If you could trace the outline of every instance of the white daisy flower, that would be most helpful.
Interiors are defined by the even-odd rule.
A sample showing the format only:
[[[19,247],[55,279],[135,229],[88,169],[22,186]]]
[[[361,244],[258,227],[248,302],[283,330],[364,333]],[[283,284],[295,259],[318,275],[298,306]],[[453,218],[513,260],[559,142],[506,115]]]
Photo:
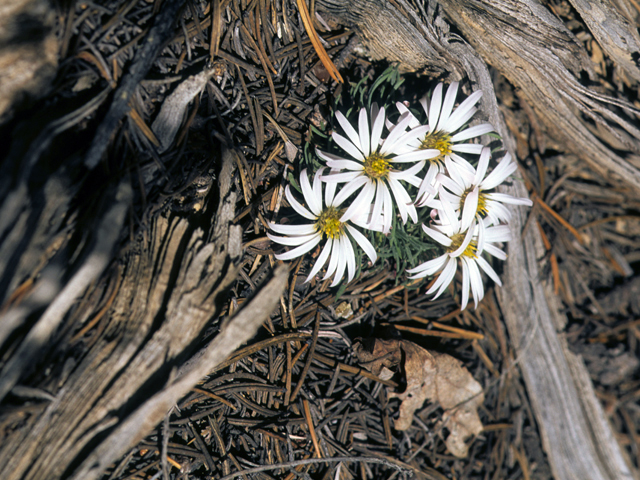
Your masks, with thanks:
[[[354,159],[346,159],[317,150],[317,154],[332,169],[345,172],[323,176],[322,180],[329,183],[346,183],[337,195],[335,201],[340,203],[357,191],[362,190],[340,218],[342,223],[371,211],[371,218],[375,219],[382,215],[382,226],[384,234],[391,230],[393,210],[392,193],[403,223],[407,222],[408,216],[417,223],[417,212],[412,200],[400,181],[405,181],[418,187],[421,181],[416,175],[423,167],[426,160],[439,154],[437,149],[427,149],[410,151],[404,148],[407,143],[426,132],[426,127],[419,127],[409,132],[404,131],[411,120],[409,116],[402,118],[387,138],[381,141],[381,137],[385,121],[385,110],[373,105],[371,115],[373,121],[370,129],[367,112],[364,108],[359,112],[358,133],[340,111],[336,113],[336,117],[348,138],[334,132],[332,136],[336,143]],[[393,168],[394,164],[409,163],[418,162],[406,170],[397,170]],[[367,228],[371,228],[372,221],[367,224]]]
[[[496,224],[509,221],[511,214],[504,204],[532,206],[532,201],[527,198],[519,198],[509,195],[490,191],[502,183],[517,170],[517,165],[512,159],[511,155],[507,153],[495,168],[486,176],[491,150],[487,147],[483,147],[477,168],[465,169],[449,169],[449,177],[439,174],[437,179],[441,184],[439,191],[440,199],[451,204],[455,210],[461,210],[461,228],[465,229],[470,226],[474,218],[478,220],[485,218],[489,220],[488,224]]]
[[[437,175],[445,172],[445,165],[449,168],[468,169],[468,164],[458,153],[480,154],[483,145],[463,142],[494,131],[493,125],[486,123],[467,128],[457,133],[454,133],[463,127],[477,111],[476,105],[482,96],[482,91],[478,90],[465,99],[455,110],[453,109],[458,91],[458,82],[453,82],[449,87],[442,101],[443,83],[438,84],[432,94],[430,104],[425,97],[419,102],[427,116],[427,131],[407,146],[411,149],[437,149],[440,154],[429,159],[429,168],[420,186],[417,196],[419,206],[430,205],[430,201],[435,197],[438,188]],[[413,130],[421,124],[403,103],[396,103],[397,108],[402,115],[408,115],[410,119],[409,126]]]
[[[480,269],[484,271],[494,282],[501,286],[501,282],[498,276],[486,260],[482,257],[482,253],[486,252],[502,260],[506,259],[506,254],[494,243],[510,241],[510,231],[506,225],[480,228],[474,221],[468,229],[463,229],[452,206],[442,201],[441,214],[448,223],[432,228],[426,227],[423,223],[423,230],[433,239],[445,247],[446,251],[443,255],[423,263],[415,268],[406,271],[413,275],[409,278],[421,278],[429,275],[433,275],[439,272],[439,276],[426,293],[431,294],[436,292],[434,299],[441,295],[454,278],[459,264],[461,265],[462,280],[461,310],[465,309],[468,303],[470,290],[473,297],[475,309],[484,295],[484,287]]]
[[[321,179],[324,169],[317,170],[311,187],[305,168],[300,174],[300,184],[307,207],[298,202],[292,194],[288,184],[285,190],[285,195],[293,209],[299,214],[312,222],[304,225],[283,225],[270,222],[269,226],[274,232],[288,236],[276,236],[267,232],[267,236],[274,242],[295,247],[287,252],[274,256],[280,260],[291,260],[310,251],[324,239],[326,242],[306,280],[310,281],[329,260],[328,266],[323,280],[335,275],[331,286],[337,285],[342,278],[346,268],[349,282],[353,279],[356,271],[356,263],[352,240],[353,238],[374,264],[378,256],[374,248],[367,238],[353,226],[340,220],[344,210],[339,208],[340,203],[335,198],[335,184],[328,184],[325,189],[324,203],[323,207],[322,183]]]

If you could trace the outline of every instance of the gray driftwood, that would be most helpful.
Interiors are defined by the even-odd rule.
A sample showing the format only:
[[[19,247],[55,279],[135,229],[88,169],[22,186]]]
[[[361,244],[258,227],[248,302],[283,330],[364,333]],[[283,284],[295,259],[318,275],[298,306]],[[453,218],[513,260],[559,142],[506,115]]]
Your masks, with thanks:
[[[582,85],[578,79],[582,73],[595,78],[588,54],[565,26],[536,0],[441,0],[436,4],[429,1],[425,10],[417,12],[404,0],[389,1],[355,0],[347,4],[336,0],[322,0],[319,6],[342,22],[358,29],[363,43],[374,58],[399,62],[401,69],[447,73],[455,80],[467,75],[474,86],[484,91],[482,109],[504,140],[507,149],[515,155],[515,144],[500,115],[487,65],[493,66],[516,87],[521,99],[530,105],[550,139],[586,161],[595,170],[609,176],[616,176],[636,188],[640,188],[640,170],[609,147],[614,145],[632,154],[637,152],[640,133],[624,115],[637,113],[636,109],[625,101],[607,97]],[[516,210],[511,224],[513,240],[509,246],[509,257],[499,298],[510,336],[518,353],[518,363],[523,375],[553,473],[557,480],[619,480],[633,477],[595,393],[582,360],[569,351],[561,333],[566,322],[556,298],[541,277],[538,259],[544,255],[538,230],[530,228],[520,243],[527,212]],[[611,3],[583,1],[572,1],[607,52],[634,79],[640,74],[633,54],[637,55],[637,33]],[[517,196],[527,196],[522,182],[515,181],[506,191]],[[449,21],[464,35],[464,39],[449,33]]]
[[[233,151],[223,150],[217,184],[198,213],[201,221],[196,224],[193,215],[177,214],[168,205],[155,213],[149,213],[145,229],[114,257],[114,248],[127,229],[124,220],[132,198],[126,182],[106,193],[104,209],[97,211],[96,231],[85,230],[87,252],[72,260],[63,256],[69,240],[48,234],[46,218],[58,226],[68,221],[70,229],[88,226],[70,214],[75,208],[68,203],[76,188],[62,169],[44,183],[44,207],[38,209],[28,198],[20,179],[8,196],[18,210],[5,217],[1,248],[13,252],[4,268],[6,292],[15,292],[5,298],[1,321],[4,344],[3,367],[0,376],[0,396],[23,397],[14,409],[5,408],[0,414],[3,437],[0,446],[3,479],[100,478],[104,471],[133,447],[160,422],[175,403],[204,376],[253,335],[274,308],[285,285],[288,272],[285,266],[278,269],[271,280],[229,320],[222,323],[221,316],[228,288],[235,279],[242,250],[240,228],[231,225],[235,214],[236,194],[233,178]],[[14,227],[30,240],[22,249],[9,231]],[[23,302],[15,293],[28,288],[33,279],[35,286]],[[18,382],[31,376],[33,386],[26,387]],[[206,332],[211,341],[198,350]],[[54,212],[66,209],[67,216]],[[64,271],[74,272],[66,279]]]

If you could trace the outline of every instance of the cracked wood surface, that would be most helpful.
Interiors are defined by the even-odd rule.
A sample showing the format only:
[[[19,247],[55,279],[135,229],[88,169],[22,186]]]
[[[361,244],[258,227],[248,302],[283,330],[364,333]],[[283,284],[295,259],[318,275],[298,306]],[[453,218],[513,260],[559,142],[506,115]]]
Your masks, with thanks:
[[[636,188],[640,187],[640,171],[594,135],[585,121],[586,116],[602,127],[598,133],[612,143],[619,142],[631,153],[636,153],[640,132],[613,108],[635,114],[637,110],[626,102],[604,96],[583,86],[577,79],[584,73],[595,78],[586,52],[564,25],[535,0],[474,1],[460,0],[440,0],[441,12],[432,4],[422,14],[425,24],[406,2],[398,0],[383,4],[370,0],[358,0],[344,7],[333,0],[322,0],[320,6],[343,22],[359,29],[362,42],[374,57],[398,61],[405,70],[433,71],[443,66],[457,80],[466,73],[475,87],[483,89],[482,109],[503,139],[506,149],[515,155],[515,143],[500,114],[487,64],[494,67],[517,87],[519,94],[533,109],[550,136],[604,175],[617,175]],[[557,480],[619,480],[633,477],[601,406],[582,360],[570,351],[561,333],[567,320],[560,310],[558,300],[541,280],[538,260],[543,254],[539,232],[530,227],[522,238],[527,212],[515,208],[510,225],[513,240],[509,245],[503,288],[498,291],[505,322],[518,354],[517,363],[522,372],[553,473]],[[502,190],[517,197],[528,196],[521,181],[514,181]],[[376,21],[389,9],[396,11],[384,24],[385,38],[378,41],[380,25]],[[404,48],[395,48],[397,44],[421,48],[426,41],[430,47],[403,57]],[[454,24],[469,43],[449,32],[445,18]],[[431,62],[434,56],[444,51],[430,66],[417,64],[415,59],[424,58]],[[624,29],[626,23],[613,19],[615,28]],[[631,49],[618,54],[631,58]],[[626,31],[630,39],[637,36],[636,32]]]
[[[39,385],[46,401],[3,411],[0,421],[5,433],[0,449],[5,479],[99,478],[104,470],[138,443],[163,418],[174,403],[236,348],[252,337],[275,306],[286,283],[287,268],[278,269],[273,279],[228,322],[216,325],[218,334],[194,357],[205,330],[216,320],[220,321],[227,290],[235,279],[242,250],[240,228],[232,226],[237,195],[233,183],[233,151],[223,150],[218,199],[211,198],[201,214],[209,219],[203,223],[192,216],[174,213],[169,207],[154,215],[135,241],[119,254],[105,275],[96,278],[87,290],[87,282],[74,290],[79,302],[66,302],[60,312],[60,332],[48,355],[58,360]],[[97,245],[104,261],[111,259],[110,252],[121,230],[123,218],[115,219],[105,215],[102,222],[112,235],[98,231]],[[37,349],[22,341],[17,351],[25,350],[20,360],[33,365],[43,353],[41,344]],[[10,390],[15,384],[15,376],[3,370],[0,383]],[[90,255],[76,270],[81,273],[86,266],[99,267]],[[63,288],[54,298],[52,305],[65,293]]]

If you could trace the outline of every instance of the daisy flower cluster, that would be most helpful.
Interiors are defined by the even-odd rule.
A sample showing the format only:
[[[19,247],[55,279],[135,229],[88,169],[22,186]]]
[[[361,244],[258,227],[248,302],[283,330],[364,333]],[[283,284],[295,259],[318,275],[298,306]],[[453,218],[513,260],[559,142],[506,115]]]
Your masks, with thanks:
[[[385,109],[373,104],[370,110],[361,108],[355,127],[340,111],[334,115],[344,134],[333,132],[332,139],[342,152],[338,155],[316,149],[317,156],[326,165],[313,174],[312,184],[306,169],[301,171],[299,184],[305,202],[299,202],[288,185],[284,191],[289,205],[308,222],[297,224],[269,224],[269,228],[278,235],[267,233],[271,241],[294,248],[274,256],[280,260],[291,260],[317,249],[315,260],[306,280],[311,280],[326,266],[322,280],[333,277],[332,286],[338,285],[346,274],[349,283],[357,272],[356,249],[361,249],[373,264],[378,259],[368,231],[391,235],[395,221],[421,223],[425,241],[439,246],[444,253],[406,271],[412,279],[436,275],[425,293],[439,297],[454,280],[457,270],[461,271],[461,309],[465,308],[471,296],[476,306],[485,293],[481,271],[500,286],[500,279],[483,255],[487,255],[503,260],[507,257],[500,245],[510,240],[508,224],[511,215],[505,204],[532,206],[531,200],[494,192],[495,188],[516,171],[517,167],[508,152],[490,172],[491,150],[478,142],[479,137],[494,130],[490,123],[466,126],[476,112],[482,92],[476,91],[455,107],[459,83],[453,82],[444,94],[444,84],[437,85],[430,97],[419,101],[424,114],[415,115],[405,103],[396,103],[397,121],[391,122]]]

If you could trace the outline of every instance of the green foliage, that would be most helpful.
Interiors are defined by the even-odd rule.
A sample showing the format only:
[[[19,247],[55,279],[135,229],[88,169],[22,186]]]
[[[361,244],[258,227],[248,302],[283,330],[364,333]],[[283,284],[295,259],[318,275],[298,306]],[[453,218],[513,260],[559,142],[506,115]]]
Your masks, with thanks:
[[[397,272],[396,283],[407,280],[404,273],[407,269],[411,268],[438,255],[440,248],[423,231],[421,225],[428,221],[429,213],[427,208],[418,209],[418,223],[414,223],[410,220],[404,225],[398,218],[394,218],[391,231],[387,236],[379,232],[369,232],[369,238],[376,249],[380,263],[393,263]]]
[[[358,112],[362,108],[366,108],[370,110],[373,103],[377,103],[381,107],[387,108],[395,104],[396,101],[400,99],[400,87],[405,83],[396,66],[389,66],[383,71],[371,82],[371,78],[365,77],[356,83],[351,82],[348,95],[342,95],[336,99],[336,104],[342,104],[340,109],[348,119],[354,112]]]
[[[287,177],[289,183],[297,192],[302,193],[302,190],[292,172],[289,172]]]

